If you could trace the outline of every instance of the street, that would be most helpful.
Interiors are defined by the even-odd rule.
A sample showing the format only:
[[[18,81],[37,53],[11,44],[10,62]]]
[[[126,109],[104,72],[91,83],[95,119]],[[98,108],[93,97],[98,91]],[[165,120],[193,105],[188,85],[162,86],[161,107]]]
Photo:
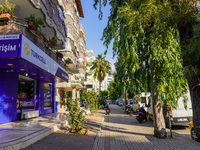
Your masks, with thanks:
[[[110,105],[111,111],[111,115],[104,115],[105,110],[101,110],[98,114],[100,116],[96,117],[87,116],[88,124],[87,122],[86,127],[91,131],[88,136],[67,134],[60,131],[58,131],[31,145],[24,150],[36,150],[40,149],[55,150],[55,149],[62,150],[89,150],[93,149],[102,150],[163,150],[184,150],[182,149],[189,150],[196,150],[200,149],[200,143],[195,141],[191,140],[190,135],[188,128],[184,127],[179,128],[175,127],[173,131],[173,139],[158,139],[153,136],[153,125],[152,121],[143,122],[142,124],[138,123],[134,116],[131,116],[123,112],[122,107],[116,105]],[[96,147],[94,147],[95,138],[98,131],[97,129],[100,125],[103,117],[104,117],[104,121],[100,133],[100,137],[96,139]]]

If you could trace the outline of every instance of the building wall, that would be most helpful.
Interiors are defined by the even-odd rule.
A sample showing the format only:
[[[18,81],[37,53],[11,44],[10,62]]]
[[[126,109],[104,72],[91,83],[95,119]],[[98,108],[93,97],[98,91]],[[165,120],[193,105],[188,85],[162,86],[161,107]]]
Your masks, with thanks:
[[[17,120],[18,117],[17,112],[17,103],[18,85],[18,73],[12,73],[4,72],[0,72],[0,124],[3,123],[9,122]]]

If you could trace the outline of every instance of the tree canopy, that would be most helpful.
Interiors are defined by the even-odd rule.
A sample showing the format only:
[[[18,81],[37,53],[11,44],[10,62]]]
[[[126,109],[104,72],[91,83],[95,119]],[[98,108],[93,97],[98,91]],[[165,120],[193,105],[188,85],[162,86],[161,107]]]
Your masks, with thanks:
[[[113,47],[113,55],[119,55],[118,60],[123,71],[128,73],[127,74],[130,78],[131,83],[138,85],[137,88],[133,88],[135,92],[149,91],[156,78],[158,92],[161,97],[162,94],[163,99],[167,99],[170,103],[169,104],[175,106],[178,98],[186,93],[188,89],[186,77],[185,79],[186,68],[183,68],[183,54],[187,59],[188,51],[181,51],[179,30],[180,26],[184,25],[197,19],[197,9],[192,1],[162,1],[153,0],[149,1],[125,0],[121,1],[122,0],[108,1],[111,6],[110,14],[107,26],[104,30],[102,39],[107,47],[114,38]],[[100,8],[107,4],[108,0],[95,0],[95,7],[98,3]],[[100,10],[100,18],[102,16]]]
[[[97,79],[100,83],[99,84],[99,94],[101,94],[101,83],[104,79],[107,73],[109,76],[111,73],[111,65],[109,61],[107,61],[105,56],[98,54],[97,59],[92,62],[90,70],[95,73],[94,74],[93,76],[95,80],[97,77]]]

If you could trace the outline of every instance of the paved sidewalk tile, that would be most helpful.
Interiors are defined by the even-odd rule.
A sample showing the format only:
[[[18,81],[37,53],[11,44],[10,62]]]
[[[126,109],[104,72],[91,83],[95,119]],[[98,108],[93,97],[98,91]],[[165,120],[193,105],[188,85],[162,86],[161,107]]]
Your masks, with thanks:
[[[76,135],[68,133],[63,133],[66,131],[64,130],[57,131],[51,134],[39,141],[27,147],[22,150],[91,150],[93,146],[96,136],[99,130],[100,125],[101,125],[104,114],[104,110],[100,110],[99,112],[98,110],[98,115],[97,117],[93,116],[86,116],[87,123],[83,126],[86,128],[90,130],[89,135]]]
[[[101,133],[98,142],[97,150],[200,150],[200,143],[197,142],[185,137],[175,133],[173,139],[158,139],[153,136],[153,127],[152,122],[149,121],[141,123],[141,124],[136,121],[135,116],[131,117],[127,114],[124,113],[121,107],[115,105],[111,105],[111,113],[109,116],[105,116],[105,121],[102,127]]]

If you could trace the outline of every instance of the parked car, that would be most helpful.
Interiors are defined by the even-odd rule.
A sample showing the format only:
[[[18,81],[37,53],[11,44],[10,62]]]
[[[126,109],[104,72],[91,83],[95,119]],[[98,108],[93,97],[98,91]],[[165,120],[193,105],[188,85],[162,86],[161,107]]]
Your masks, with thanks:
[[[117,100],[119,100],[118,104],[119,102],[119,106],[123,106],[124,98],[120,98]]]
[[[123,100],[119,101],[119,106],[123,106],[123,101],[121,101]]]
[[[196,128],[198,128],[193,126],[193,121],[191,121],[189,125],[189,129],[191,134],[191,138],[196,141],[200,142],[200,135],[196,132]],[[198,127],[199,129],[200,127],[200,126]]]
[[[184,108],[183,98],[182,97],[178,99],[178,105],[176,109],[175,108],[171,108],[171,113],[172,119],[171,117],[172,123],[171,121],[172,125],[181,125],[188,126],[192,120],[192,108],[190,95],[189,90],[186,96],[188,97],[187,105],[187,109]],[[151,103],[152,105],[152,100],[150,100],[147,106],[148,106],[147,111],[147,118],[151,120],[152,118],[153,120],[153,111],[152,107]],[[165,118],[166,127],[169,127],[169,115],[170,114],[166,113]],[[163,111],[167,112],[169,111],[164,108],[165,110]]]

